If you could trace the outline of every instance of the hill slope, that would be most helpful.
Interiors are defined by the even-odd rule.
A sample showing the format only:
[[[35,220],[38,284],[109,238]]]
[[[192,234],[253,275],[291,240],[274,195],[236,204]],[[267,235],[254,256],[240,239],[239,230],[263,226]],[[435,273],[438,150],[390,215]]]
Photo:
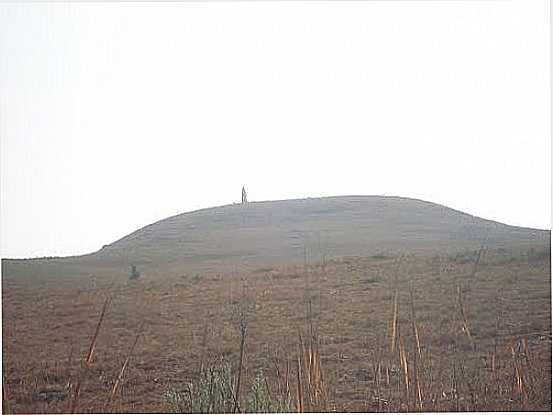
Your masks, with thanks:
[[[34,264],[50,265],[51,271],[61,272],[60,266],[70,267],[75,274],[87,268],[87,273],[100,268],[127,272],[129,263],[134,263],[149,273],[179,273],[251,268],[288,263],[302,263],[306,254],[310,263],[320,261],[323,257],[366,256],[381,253],[453,252],[466,249],[477,249],[486,238],[489,247],[516,247],[539,243],[550,244],[550,231],[515,227],[479,218],[433,203],[408,198],[377,196],[345,196],[320,198],[261,202],[252,202],[245,205],[236,204],[199,210],[174,216],[144,227],[90,255],[54,260],[32,260]],[[3,262],[3,271],[9,275],[12,267]],[[8,261],[11,266],[22,261]]]
[[[325,256],[370,255],[382,252],[454,251],[468,248],[476,250],[487,236],[490,247],[513,246],[550,240],[550,232],[510,226],[474,217],[437,204],[408,198],[376,196],[345,196],[323,198],[260,202],[222,206],[178,215],[147,226],[104,248],[93,256],[104,261],[122,258],[145,265],[169,264],[173,263],[194,268],[213,268],[242,265],[260,266],[275,263],[303,261],[305,253],[312,262]]]

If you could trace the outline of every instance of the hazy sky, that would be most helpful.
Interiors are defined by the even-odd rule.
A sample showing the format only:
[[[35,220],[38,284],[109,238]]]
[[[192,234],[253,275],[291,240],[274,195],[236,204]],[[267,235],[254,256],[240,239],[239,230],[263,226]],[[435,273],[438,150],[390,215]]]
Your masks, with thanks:
[[[1,255],[7,257],[80,254],[93,251],[145,225],[177,213],[239,201],[242,184],[246,186],[250,200],[261,200],[355,194],[384,194],[421,198],[511,225],[551,228],[551,165],[549,0],[522,1],[330,2],[239,2],[50,4],[0,5]]]

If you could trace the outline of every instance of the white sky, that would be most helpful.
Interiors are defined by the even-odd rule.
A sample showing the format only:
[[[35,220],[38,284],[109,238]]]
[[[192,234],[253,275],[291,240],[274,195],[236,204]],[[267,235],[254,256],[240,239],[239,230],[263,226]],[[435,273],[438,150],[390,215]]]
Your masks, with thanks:
[[[384,194],[421,198],[511,225],[551,228],[550,38],[549,0],[521,1],[334,2],[241,2],[49,4],[0,4],[1,254],[5,257],[79,254],[93,251],[145,225],[177,213],[239,201],[241,186],[245,183],[250,200],[261,200],[355,194]]]

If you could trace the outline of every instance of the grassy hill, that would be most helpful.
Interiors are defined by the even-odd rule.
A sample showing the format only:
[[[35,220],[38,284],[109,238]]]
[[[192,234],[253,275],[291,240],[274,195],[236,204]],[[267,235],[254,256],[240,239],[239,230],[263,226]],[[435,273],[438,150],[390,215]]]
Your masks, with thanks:
[[[377,196],[344,196],[236,204],[204,209],[174,216],[144,227],[90,255],[59,259],[23,261],[8,260],[3,262],[3,270],[6,276],[19,273],[24,269],[36,275],[70,275],[83,273],[127,273],[130,264],[134,263],[143,271],[153,274],[176,274],[188,272],[220,272],[237,269],[244,270],[273,265],[309,262],[313,263],[334,257],[375,255],[380,254],[446,252],[478,249],[485,239],[488,246],[495,248],[522,247],[537,243],[549,244],[551,232],[510,226],[476,217],[433,203],[409,198]]]

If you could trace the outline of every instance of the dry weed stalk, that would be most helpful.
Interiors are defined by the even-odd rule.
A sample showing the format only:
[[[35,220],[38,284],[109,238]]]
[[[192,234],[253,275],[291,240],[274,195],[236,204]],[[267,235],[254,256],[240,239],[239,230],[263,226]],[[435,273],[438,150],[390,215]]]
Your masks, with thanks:
[[[208,331],[208,326],[207,322],[204,324],[204,328],[202,336],[201,351],[200,360],[199,358],[197,373],[200,374],[203,372],[204,368],[207,345]]]
[[[475,342],[473,337],[470,331],[468,322],[462,297],[462,293],[461,289],[459,285],[457,285],[457,293],[458,305],[461,318],[461,322],[462,330],[467,336],[474,351],[475,348]]]
[[[392,304],[391,311],[392,317],[390,325],[391,325],[391,341],[390,354],[394,355],[397,343],[399,326],[398,328],[399,320],[399,293],[398,284],[399,274],[401,263],[403,259],[403,255],[400,255],[396,261],[396,267],[394,272],[394,276],[390,288],[393,292],[392,297]]]
[[[414,385],[414,389],[415,399],[416,405],[420,411],[423,411],[423,404],[422,391],[419,377],[418,360],[418,353],[413,352],[413,369]]]
[[[419,335],[417,323],[416,321],[416,317],[414,301],[413,288],[412,282],[411,280],[410,287],[410,298],[411,314],[411,318],[413,334],[415,341],[418,355],[421,360],[422,358],[422,352]]]
[[[283,398],[285,402],[289,401],[291,394],[289,383],[289,372],[290,362],[288,358],[286,358],[286,366],[284,374],[282,374],[278,361],[277,357],[275,355],[273,358],[273,363],[275,368],[276,374],[277,393],[278,397]]]
[[[523,352],[526,365],[527,369],[527,382],[530,386],[532,389],[536,381],[537,376],[529,346],[528,345],[528,341],[525,337],[522,341]]]
[[[408,363],[407,354],[405,350],[405,346],[403,337],[399,336],[400,350],[399,348],[400,354],[400,361],[404,376],[405,391],[405,395],[408,400],[409,396],[410,386],[409,378]]]
[[[319,352],[318,345],[312,343],[309,350],[311,362],[312,362],[311,367],[310,382],[313,395],[313,404],[316,405],[318,410],[326,409],[325,392],[323,374],[321,366],[321,361]]]
[[[394,292],[392,303],[392,319],[391,324],[392,328],[391,339],[391,344],[390,353],[393,355],[395,352],[397,341],[398,322],[399,308],[399,300],[398,302],[399,294],[397,287]]]
[[[327,407],[326,393],[320,355],[318,347],[318,343],[315,339],[316,336],[310,337],[307,344],[304,343],[300,330],[298,328],[298,364],[300,365],[298,387],[298,409],[309,411],[325,411]]]
[[[511,352],[514,368],[514,380],[518,394],[523,398],[521,399],[526,407],[528,403],[528,395],[527,386],[525,380],[526,377],[523,371],[522,364],[521,366],[519,358],[517,352],[513,346],[511,346]]]
[[[312,303],[310,277],[309,273],[307,249],[304,245],[304,273],[305,277],[304,298],[306,309],[306,321],[308,328],[307,342],[304,343],[301,331],[298,326],[298,371],[297,410],[300,412],[317,410],[322,411],[326,410],[327,405],[325,388],[318,344],[319,345],[318,331],[321,313],[321,300],[320,277],[319,280],[319,311],[317,323],[318,324],[314,325],[314,316]]]
[[[424,410],[423,409],[423,405],[422,392],[419,376],[419,364],[418,360],[421,359],[422,364],[422,355],[418,331],[416,321],[412,281],[411,280],[410,287],[411,319],[413,334],[413,336],[417,350],[413,354],[413,373],[415,384],[415,390],[417,405],[420,411]]]
[[[456,406],[456,412],[460,412],[460,403],[458,389],[457,375],[456,364],[455,359],[453,362],[452,384],[452,390],[453,396],[455,400]]]
[[[382,346],[379,338],[377,349],[378,352],[374,361],[373,360],[374,376],[374,381],[376,388],[376,395],[378,410],[380,413],[382,409],[382,404],[383,402],[381,386],[382,382],[382,357],[383,359],[382,352]]]
[[[246,333],[245,329],[241,332],[240,355],[239,360],[238,373],[236,385],[235,392],[234,394],[236,398],[235,404],[233,410],[235,412],[240,409],[238,407],[239,405],[240,395],[241,379],[243,370],[244,352],[245,341]]]
[[[289,397],[291,393],[290,388],[290,361],[287,356],[286,361],[286,368],[284,374],[284,381],[282,385],[281,381],[281,377],[280,367],[275,357],[274,363],[276,368],[278,386],[279,392],[279,396],[283,396],[283,391],[285,397]]]
[[[245,349],[248,325],[248,320],[251,306],[249,303],[247,280],[243,279],[242,291],[238,307],[235,311],[237,319],[237,326],[240,336],[240,345],[238,369],[234,391],[231,390],[235,403],[232,409],[233,413],[240,412],[241,391],[242,377],[244,370]]]
[[[144,323],[142,323],[137,331],[134,341],[128,353],[114,385],[112,389],[111,393],[108,399],[106,406],[110,404],[115,396],[116,393],[123,379],[124,374],[129,362],[138,341],[143,329]]]
[[[301,413],[304,412],[303,398],[302,389],[302,383],[301,364],[301,360],[300,355],[301,355],[301,351],[300,349],[300,353],[299,355],[298,353],[297,364],[297,412]]]
[[[235,397],[235,404],[233,410],[233,412],[239,411],[240,391],[243,368],[244,357],[245,343],[247,331],[247,323],[244,317],[240,322],[240,337],[241,335],[240,348],[239,361],[237,381],[234,395]]]
[[[111,302],[111,296],[107,296],[103,305],[101,313],[93,336],[91,342],[87,356],[82,365],[81,370],[80,370],[75,388],[74,395],[72,400],[70,400],[69,413],[75,413],[80,395],[83,379],[86,372],[90,367],[98,336],[106,311],[108,307]]]
[[[102,308],[102,310],[93,336],[86,360],[86,364],[89,365],[92,363],[92,359],[96,344],[98,336],[107,308],[111,301],[111,297],[107,296]]]
[[[277,389],[277,393],[280,395],[282,395],[282,391],[281,376],[280,370],[276,356],[274,356],[273,359],[273,363],[275,367],[276,375]]]
[[[287,397],[290,393],[290,385],[289,381],[290,373],[290,362],[287,358],[286,362],[286,366],[285,383]]]

